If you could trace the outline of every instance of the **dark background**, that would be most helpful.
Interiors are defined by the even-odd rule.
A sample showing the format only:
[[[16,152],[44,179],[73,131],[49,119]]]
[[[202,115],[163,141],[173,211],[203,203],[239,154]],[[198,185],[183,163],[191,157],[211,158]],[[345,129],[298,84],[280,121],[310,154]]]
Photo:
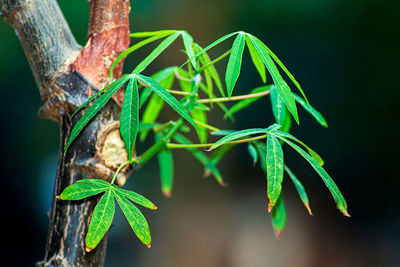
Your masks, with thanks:
[[[139,243],[119,212],[110,233],[106,266],[355,266],[400,266],[400,236],[398,154],[397,132],[399,95],[398,79],[399,45],[398,41],[400,2],[396,0],[305,0],[301,1],[287,0],[213,0],[132,0],[131,30],[187,29],[202,46],[232,31],[242,30],[253,33],[269,45],[302,85],[310,101],[327,119],[330,128],[324,130],[304,111],[300,112],[301,127],[293,126],[293,133],[320,153],[326,161],[325,167],[339,186],[348,203],[351,218],[346,218],[336,209],[332,198],[320,179],[304,160],[285,148],[285,159],[303,182],[309,195],[314,216],[309,216],[299,200],[292,183],[285,181],[284,187],[288,217],[287,227],[279,241],[275,240],[266,207],[265,177],[257,168],[253,168],[245,146],[238,146],[220,165],[229,188],[220,188],[213,179],[202,180],[202,167],[183,150],[175,153],[176,181],[172,199],[166,199],[160,192],[158,173],[155,160],[133,175],[127,185],[152,199],[160,209],[156,212],[144,211],[151,227],[153,239],[152,248],[148,249]],[[18,40],[11,27],[0,20],[0,44],[1,206],[3,238],[1,244],[2,266],[30,266],[43,257],[48,225],[46,214],[50,206],[56,167],[59,138],[58,127],[55,123],[38,119],[37,112],[42,103],[28,64]],[[58,1],[79,43],[85,44],[88,15],[88,3],[82,0]],[[272,123],[269,104],[264,100],[243,112],[238,118],[235,128],[263,127]],[[184,59],[176,46],[149,68],[148,73],[169,65],[180,65]],[[248,90],[260,84],[254,68],[244,66],[238,87]],[[127,60],[126,69],[128,72],[148,50],[144,49]],[[215,57],[223,50],[223,46],[210,53]],[[250,66],[249,56],[245,53],[244,65]],[[222,126],[229,127],[229,122],[223,122]]]

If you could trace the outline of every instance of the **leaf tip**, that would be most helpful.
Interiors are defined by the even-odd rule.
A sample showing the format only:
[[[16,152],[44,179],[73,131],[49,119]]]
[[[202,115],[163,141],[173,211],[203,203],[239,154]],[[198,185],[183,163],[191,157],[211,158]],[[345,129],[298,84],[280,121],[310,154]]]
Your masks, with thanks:
[[[211,174],[211,172],[212,171],[208,170],[204,172],[203,177],[204,178],[208,178]]]
[[[282,231],[280,230],[274,229],[275,235],[275,237],[278,241],[280,239]]]
[[[165,196],[169,198],[173,196],[172,195],[171,191],[165,191],[163,192],[164,196]]]
[[[217,182],[219,183],[219,185],[225,188],[228,187],[228,184],[221,180]]]
[[[272,210],[274,206],[270,204],[272,203],[270,201],[268,204],[268,212],[270,213]]]
[[[59,194],[57,197],[56,195],[56,199],[61,199]]]
[[[313,216],[311,209],[309,204],[304,202],[304,205],[309,213],[309,215]]]
[[[343,211],[342,210],[343,215],[345,215],[347,217],[351,217],[351,216],[347,211],[347,210]]]
[[[151,248],[151,243],[150,243],[146,245],[147,248]]]
[[[153,208],[151,209],[156,210],[159,208],[157,206],[153,205]]]
[[[90,252],[94,249],[87,246],[85,248],[86,253],[87,252]]]

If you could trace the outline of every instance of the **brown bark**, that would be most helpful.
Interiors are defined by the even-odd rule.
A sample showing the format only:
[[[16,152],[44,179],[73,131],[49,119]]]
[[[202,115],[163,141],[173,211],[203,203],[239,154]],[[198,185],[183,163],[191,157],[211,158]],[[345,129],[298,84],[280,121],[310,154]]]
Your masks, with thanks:
[[[127,159],[126,151],[119,135],[114,134],[118,129],[120,106],[111,100],[88,125],[70,147],[64,157],[63,151],[73,125],[80,118],[79,114],[71,120],[71,114],[79,106],[86,101],[88,97],[108,82],[108,74],[111,63],[119,54],[129,46],[129,1],[119,0],[91,0],[88,40],[87,44],[82,50],[77,44],[55,0],[2,0],[4,19],[16,30],[36,80],[44,104],[39,111],[39,116],[58,122],[60,126],[60,151],[52,205],[49,215],[49,231],[44,260],[37,265],[44,266],[103,266],[107,239],[102,242],[90,254],[85,251],[84,239],[93,209],[98,198],[77,202],[60,201],[55,198],[67,186],[82,178],[96,178],[108,180],[114,173],[119,162]],[[118,176],[118,182],[123,184],[128,175],[126,171]],[[114,78],[118,78],[122,71],[122,62],[114,71]],[[103,146],[105,142],[114,144],[111,148]],[[115,100],[120,100],[122,93]]]

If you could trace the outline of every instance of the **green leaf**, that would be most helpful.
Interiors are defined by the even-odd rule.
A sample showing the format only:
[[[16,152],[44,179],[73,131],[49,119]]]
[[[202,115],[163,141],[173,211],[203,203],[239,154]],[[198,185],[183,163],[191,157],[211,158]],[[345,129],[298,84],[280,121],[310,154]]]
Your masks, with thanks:
[[[110,68],[109,75],[110,79],[112,79],[113,73],[113,71],[116,65],[123,59],[133,52],[146,45],[152,42],[160,39],[169,35],[173,33],[174,32],[170,32],[166,31],[164,32],[146,39],[141,41],[130,47],[117,56],[117,57],[113,62]]]
[[[258,154],[260,159],[266,159],[266,144],[264,143],[258,142],[254,142],[256,146]],[[266,160],[260,160],[260,165],[263,171],[266,173],[267,168],[266,165]]]
[[[110,186],[110,183],[100,179],[83,179],[79,180],[75,183],[89,183],[105,186]]]
[[[160,31],[155,31],[137,32],[131,33],[130,36],[132,38],[141,38],[154,36],[159,35],[169,35],[178,31],[179,30],[158,30]]]
[[[142,243],[149,247],[151,246],[151,238],[149,226],[145,218],[138,208],[125,198],[123,194],[118,191],[115,191],[115,197],[128,222],[136,235]]]
[[[305,148],[306,148],[310,155],[317,161],[319,165],[323,166],[324,164],[324,162],[322,158],[313,150],[301,141],[297,139],[297,138],[290,134],[282,131],[274,130],[273,129],[272,133],[283,137],[288,138],[298,143],[304,147]]]
[[[283,125],[285,118],[286,108],[284,103],[278,94],[275,86],[273,86],[270,90],[270,96],[272,107],[273,114],[277,123],[281,125]]]
[[[144,60],[139,63],[133,71],[132,73],[136,73],[137,74],[141,72],[153,61],[167,48],[181,35],[181,32],[175,32],[160,43]]]
[[[266,129],[258,128],[254,128],[252,129],[248,129],[234,132],[222,138],[212,145],[209,150],[211,150],[215,149],[220,146],[224,144],[235,140],[240,138],[250,136],[248,135],[260,134],[264,134],[267,132]]]
[[[64,156],[70,144],[75,140],[75,139],[83,129],[86,125],[97,113],[108,101],[117,90],[124,85],[127,80],[131,78],[131,76],[127,76],[118,80],[120,82],[113,84],[115,85],[111,87],[102,95],[88,108],[84,114],[74,126],[70,134],[70,136],[64,150]]]
[[[327,123],[323,116],[314,108],[309,104],[304,101],[301,97],[293,93],[293,95],[296,101],[310,114],[315,118],[318,123],[324,127],[328,127]]]
[[[310,163],[310,164],[319,175],[322,179],[334,198],[338,208],[344,215],[350,217],[350,216],[347,211],[347,204],[345,200],[337,186],[327,172],[319,165],[317,161],[308,154],[305,151],[295,144],[281,136],[278,135],[278,139],[279,138],[289,145],[294,149]]]
[[[104,236],[110,227],[112,223],[114,215],[115,209],[114,195],[111,186],[101,198],[94,210],[90,222],[88,232],[85,239],[86,247],[86,251],[89,252],[95,248]]]
[[[244,33],[240,33],[236,38],[233,44],[226,70],[225,80],[226,82],[227,94],[229,98],[231,97],[234,87],[240,74],[241,65],[242,63],[242,59],[245,43],[245,37]]]
[[[256,97],[244,99],[239,101],[230,108],[226,114],[225,112],[224,118],[225,118],[236,113],[237,112],[249,106],[253,103],[261,98],[262,96],[258,97]],[[250,92],[250,94],[254,94],[264,92],[270,90],[273,85],[266,85],[268,86],[264,86],[258,87],[254,89]]]
[[[277,202],[275,207],[273,208],[271,217],[272,221],[272,225],[274,229],[276,238],[279,239],[281,234],[284,229],[286,222],[286,213],[285,206],[283,198],[283,194],[281,194]]]
[[[264,84],[267,80],[266,76],[266,72],[265,67],[263,61],[252,43],[248,36],[246,34],[246,43],[249,50],[252,61],[258,72]]]
[[[291,128],[292,122],[292,117],[291,117],[289,112],[285,107],[285,115],[283,123],[281,128],[280,131],[285,132],[289,132]]]
[[[128,199],[136,203],[150,209],[155,210],[158,208],[149,200],[143,196],[137,193],[132,191],[126,190],[119,188],[114,185],[113,187],[115,191],[117,191]]]
[[[201,110],[197,109],[193,109],[192,114],[193,119],[205,124],[207,124],[207,117],[205,112]],[[204,127],[199,127],[199,139],[201,143],[207,143],[208,129]]]
[[[109,189],[111,186],[108,182],[107,184],[97,183],[93,183],[83,182],[82,180],[65,188],[61,194],[56,198],[63,200],[80,200],[103,192]]]
[[[250,142],[248,145],[248,151],[253,160],[253,165],[255,165],[257,163],[258,159],[258,154],[256,149]]]
[[[124,95],[123,106],[120,117],[120,128],[121,136],[125,144],[128,153],[129,161],[132,162],[133,153],[134,147],[136,140],[137,134],[139,130],[139,97],[137,83],[137,78],[135,77],[129,81],[129,82]]]
[[[168,92],[158,83],[153,79],[152,78],[141,75],[139,75],[140,79],[169,104],[177,113],[191,124],[196,130],[197,132],[197,127],[195,123],[188,112],[182,104]]]
[[[265,45],[265,44],[255,37],[251,35],[248,35],[251,41],[254,45],[258,53],[261,57],[268,70],[272,77],[278,93],[281,98],[284,102],[298,124],[299,124],[299,120],[296,105],[295,100],[289,87],[280,74],[274,63],[271,58]]]
[[[286,172],[289,176],[295,186],[296,189],[299,195],[301,200],[308,211],[311,216],[312,214],[312,212],[310,206],[308,197],[304,187],[302,184],[289,168],[285,165],[284,164],[284,168]]]
[[[281,193],[282,188],[283,174],[284,169],[283,166],[283,152],[280,144],[277,138],[273,134],[268,134],[266,148],[267,152],[266,156],[267,178],[267,193],[269,200],[268,209],[269,213],[275,205]]]
[[[172,154],[170,150],[166,148],[162,149],[157,155],[159,166],[161,182],[161,189],[164,195],[168,197],[172,196],[171,195],[173,184],[174,176],[173,159]],[[156,133],[156,142],[162,139],[163,137],[164,136],[160,133]]]
[[[188,56],[188,58],[192,58],[191,61],[192,66],[196,69],[197,68],[197,64],[195,59],[194,58],[193,41],[193,39],[185,30],[182,35],[182,37],[185,49]]]
[[[151,123],[155,122],[159,115],[164,105],[164,102],[161,97],[156,94],[153,94],[150,99],[148,104],[143,114],[141,123]],[[140,141],[143,143],[147,136],[149,131],[145,130],[141,132],[140,137]]]

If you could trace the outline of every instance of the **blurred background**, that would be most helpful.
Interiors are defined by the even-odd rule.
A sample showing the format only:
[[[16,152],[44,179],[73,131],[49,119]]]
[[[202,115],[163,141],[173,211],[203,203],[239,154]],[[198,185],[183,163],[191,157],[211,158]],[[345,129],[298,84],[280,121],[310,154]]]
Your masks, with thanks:
[[[351,218],[344,217],[337,209],[329,192],[312,168],[300,157],[285,147],[285,160],[302,181],[308,193],[314,216],[309,216],[299,199],[292,183],[285,178],[283,187],[287,210],[287,226],[279,241],[275,239],[269,216],[266,211],[267,204],[265,178],[259,168],[253,168],[246,146],[237,146],[219,166],[229,186],[222,189],[212,178],[202,179],[202,167],[184,151],[175,151],[175,184],[172,198],[168,199],[161,194],[156,160],[133,174],[128,183],[129,187],[153,200],[160,209],[155,212],[143,210],[149,222],[153,237],[152,248],[148,249],[139,243],[119,211],[110,232],[106,266],[219,266],[400,266],[400,181],[397,168],[399,145],[395,127],[398,123],[400,89],[397,82],[399,56],[398,47],[400,2],[396,0],[246,0],[137,0],[132,1],[131,30],[186,29],[192,34],[197,42],[204,46],[223,35],[238,30],[250,32],[262,39],[278,56],[301,84],[313,106],[325,116],[329,125],[328,129],[321,128],[305,111],[300,111],[301,127],[293,126],[293,133],[317,151],[326,161],[325,167],[337,183],[348,203]],[[43,257],[48,225],[46,214],[50,206],[56,168],[59,139],[58,127],[55,123],[37,118],[37,111],[41,104],[39,93],[19,42],[11,27],[0,19],[0,84],[1,166],[1,202],[3,229],[7,234],[1,243],[2,265],[7,266],[31,266]],[[58,1],[79,43],[84,45],[87,31],[88,3],[82,0]],[[269,101],[263,99],[237,116],[235,128],[263,127],[273,122]],[[147,70],[149,74],[169,65],[180,65],[184,60],[179,46],[172,48]],[[247,91],[261,84],[254,67],[243,67],[237,87]],[[126,70],[130,70],[149,50],[144,49],[126,60]],[[229,42],[209,53],[215,58],[229,46]],[[229,122],[211,118],[212,122],[219,123],[224,128],[233,128]],[[249,54],[245,52],[244,66],[250,66]]]

